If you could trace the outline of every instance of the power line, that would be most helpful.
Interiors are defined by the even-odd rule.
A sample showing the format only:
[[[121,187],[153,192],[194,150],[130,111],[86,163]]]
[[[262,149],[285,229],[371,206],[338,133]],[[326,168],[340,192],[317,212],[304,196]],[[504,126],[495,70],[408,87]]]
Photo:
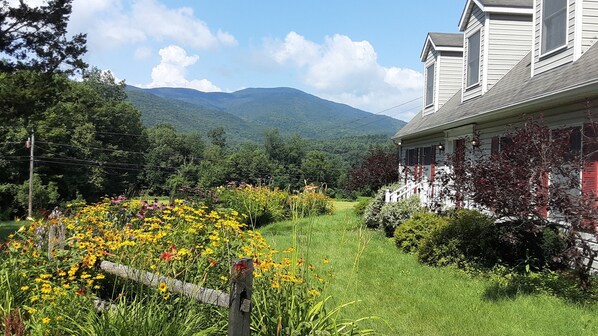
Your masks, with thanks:
[[[49,145],[62,146],[74,148],[85,149],[98,150],[102,151],[121,152],[126,153],[141,154],[145,154],[144,152],[132,151],[117,149],[104,148],[96,147],[91,147],[78,145],[74,145],[59,143],[50,142],[38,141],[38,143],[48,144]]]
[[[342,124],[336,127],[342,127],[353,123],[358,121],[376,116],[388,111],[414,102],[419,100],[423,98],[424,97],[419,97],[414,99],[413,99],[396,105],[385,109],[375,113],[372,113],[368,115],[348,122],[344,124]],[[400,111],[398,112],[402,112],[404,111]]]

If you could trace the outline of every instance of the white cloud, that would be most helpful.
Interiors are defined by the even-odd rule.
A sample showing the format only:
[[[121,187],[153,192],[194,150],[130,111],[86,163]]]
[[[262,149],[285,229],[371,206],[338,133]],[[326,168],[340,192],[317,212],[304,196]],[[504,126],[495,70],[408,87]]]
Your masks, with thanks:
[[[195,80],[186,80],[186,68],[196,63],[200,58],[196,55],[189,56],[184,49],[176,45],[171,45],[165,48],[159,50],[159,54],[161,57],[161,61],[157,66],[153,68],[151,73],[152,83],[145,85],[139,85],[142,87],[178,87],[191,88],[206,92],[218,92],[222,90],[207,79]]]
[[[125,6],[122,0],[75,0],[73,4],[73,11],[70,24],[71,32],[87,32],[89,44],[99,50],[116,47],[121,45],[149,41],[171,41],[185,47],[200,49],[212,48],[218,46],[233,46],[237,44],[235,37],[229,33],[218,30],[214,33],[207,24],[195,16],[193,9],[189,7],[170,8],[156,0],[133,0],[130,6]]]
[[[345,103],[368,111],[377,112],[420,96],[423,88],[423,74],[414,70],[395,67],[386,67],[379,64],[374,47],[367,41],[353,41],[347,36],[337,34],[326,38],[322,44],[315,43],[294,32],[290,32],[283,41],[277,40],[265,41],[265,49],[267,54],[277,63],[283,66],[293,66],[300,70],[304,83],[315,90],[315,94],[328,99]],[[403,112],[390,110],[388,114],[406,119],[413,115],[412,111]]]

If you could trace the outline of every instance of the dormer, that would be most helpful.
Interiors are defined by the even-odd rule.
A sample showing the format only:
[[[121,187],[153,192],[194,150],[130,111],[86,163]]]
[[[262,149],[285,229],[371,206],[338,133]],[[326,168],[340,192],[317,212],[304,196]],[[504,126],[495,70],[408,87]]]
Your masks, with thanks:
[[[534,23],[535,27],[532,69],[532,76],[534,76],[576,60],[592,46],[598,37],[598,0],[535,0],[535,8]]]
[[[464,33],[464,44],[462,87],[462,102],[480,96],[486,92],[519,62],[531,50],[533,38],[533,0],[468,0],[465,7],[459,23],[459,30]]]
[[[461,89],[461,77],[463,50],[463,34],[439,33],[429,33],[420,56],[421,60],[424,64],[424,70],[425,82],[423,100],[423,115],[435,112],[455,94]]]

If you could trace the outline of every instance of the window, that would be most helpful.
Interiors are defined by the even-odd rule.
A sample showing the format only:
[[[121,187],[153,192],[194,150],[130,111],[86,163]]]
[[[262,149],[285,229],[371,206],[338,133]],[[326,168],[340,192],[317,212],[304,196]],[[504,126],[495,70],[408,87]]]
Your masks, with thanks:
[[[541,43],[542,41],[541,53],[544,54],[550,52],[563,46],[566,44],[567,18],[567,0],[544,0],[542,10],[542,36]]]
[[[426,96],[425,103],[426,107],[432,105],[434,102],[434,89],[435,69],[435,65],[433,64],[426,68]]]
[[[468,38],[467,67],[467,87],[471,86],[475,84],[479,83],[480,61],[480,31],[479,31],[472,35]]]
[[[423,165],[431,165],[436,164],[435,160],[435,155],[436,147],[434,146],[429,146],[431,147],[427,147],[423,148]]]

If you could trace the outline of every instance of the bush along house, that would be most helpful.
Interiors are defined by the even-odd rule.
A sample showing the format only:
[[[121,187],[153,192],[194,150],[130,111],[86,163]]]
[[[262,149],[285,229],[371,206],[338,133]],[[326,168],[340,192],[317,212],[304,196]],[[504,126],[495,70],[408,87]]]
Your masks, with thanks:
[[[598,182],[598,47],[598,0],[468,0],[458,23],[459,34],[430,33],[426,38],[421,56],[425,80],[422,111],[394,135],[393,141],[401,147],[401,179],[405,184],[400,190],[387,190],[386,201],[394,201],[418,193],[423,204],[431,207],[433,203],[453,207],[475,207],[492,212],[501,206],[484,200],[501,198],[481,193],[481,185],[490,188],[492,177],[501,176],[505,185],[509,185],[509,179],[524,169],[516,166],[499,168],[473,181],[472,188],[459,190],[461,184],[472,183],[455,177],[462,169],[464,178],[476,177],[475,164],[485,159],[486,166],[505,161],[501,153],[510,151],[525,166],[529,161],[541,167],[555,151],[549,145],[545,151],[536,150],[542,139],[540,128],[522,132],[530,119],[546,128],[544,143],[561,143],[563,150],[559,172],[549,167],[527,176],[528,197],[536,215],[562,223],[572,221],[566,214],[575,214],[584,237],[595,242]],[[565,194],[578,196],[582,211],[569,211],[564,200],[549,197],[562,180],[573,181]],[[529,148],[516,144],[528,134]],[[568,157],[572,155],[579,158],[577,167]],[[509,146],[524,148],[515,153]],[[518,205],[501,205],[512,210]],[[470,191],[477,188],[479,192],[473,196]]]

